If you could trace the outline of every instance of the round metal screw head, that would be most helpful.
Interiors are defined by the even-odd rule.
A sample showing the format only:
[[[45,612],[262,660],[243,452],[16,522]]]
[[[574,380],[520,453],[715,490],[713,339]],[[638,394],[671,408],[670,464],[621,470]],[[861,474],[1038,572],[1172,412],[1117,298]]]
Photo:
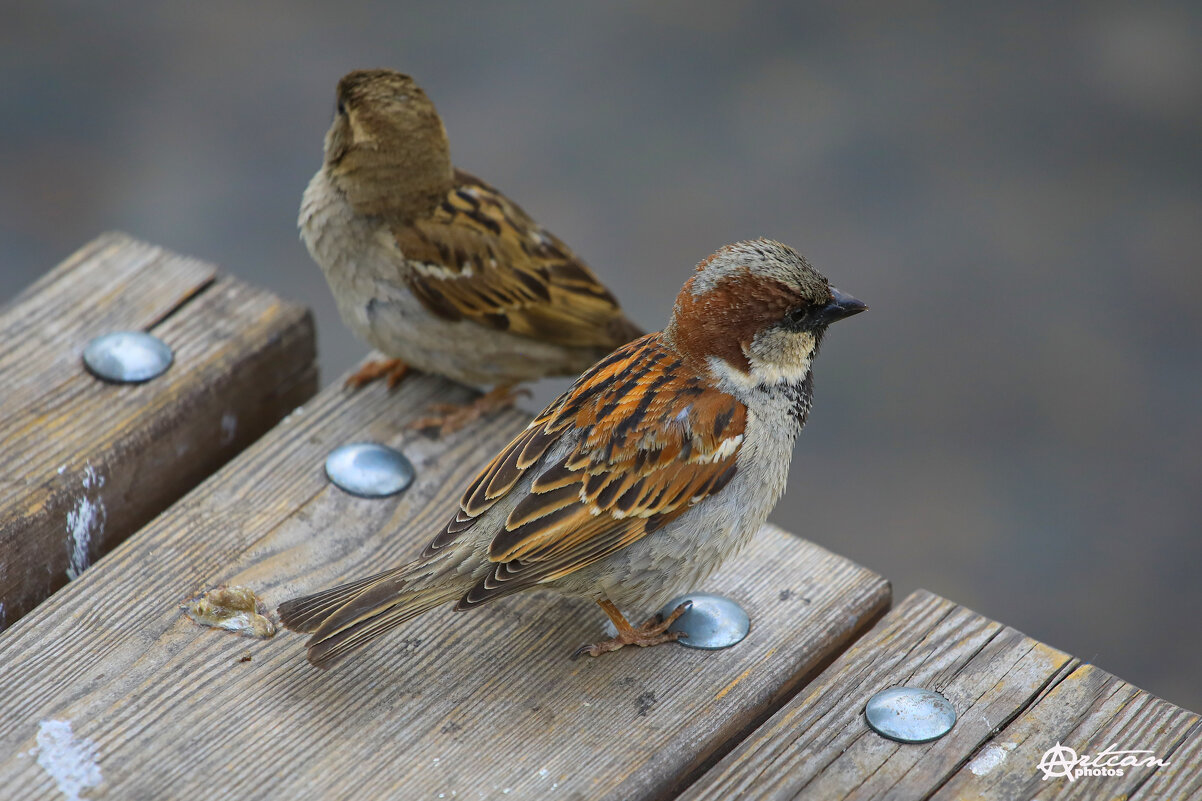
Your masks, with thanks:
[[[697,592],[677,597],[664,606],[660,613],[665,618],[681,604],[689,601],[693,605],[670,626],[669,631],[684,633],[676,642],[687,647],[708,650],[717,650],[735,645],[746,637],[750,628],[750,619],[741,606],[731,599],[714,594]]]
[[[869,726],[884,737],[903,743],[925,743],[946,735],[952,728],[956,720],[956,713],[951,703],[942,694],[925,689],[908,687],[896,687],[876,693],[866,704],[865,715]]]
[[[415,471],[410,461],[400,452],[390,447],[376,443],[362,442],[344,445],[334,450],[328,455],[325,465],[327,476],[338,487],[351,494],[372,498],[389,496],[398,493],[408,487],[414,479]]]
[[[91,373],[104,380],[115,383],[138,383],[150,380],[164,373],[171,365],[174,357],[171,348],[158,338],[142,331],[118,331],[96,337],[86,345],[83,354],[84,364]]]

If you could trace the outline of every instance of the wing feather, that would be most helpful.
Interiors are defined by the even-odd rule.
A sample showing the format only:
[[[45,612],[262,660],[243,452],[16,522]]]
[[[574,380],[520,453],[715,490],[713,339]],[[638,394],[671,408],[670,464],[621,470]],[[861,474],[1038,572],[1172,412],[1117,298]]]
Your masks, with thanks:
[[[746,408],[734,397],[708,386],[685,369],[659,333],[631,342],[594,366],[487,465],[465,492],[457,514],[426,551],[431,553],[451,544],[484,513],[531,476],[524,492],[490,542],[489,557],[496,566],[460,600],[461,609],[535,585],[559,579],[635,542],[679,516],[702,499],[721,491],[734,476],[747,418]],[[561,456],[551,463],[547,456],[558,442]]]
[[[411,268],[407,280],[413,293],[431,313],[448,320],[470,319],[488,327],[569,346],[613,348],[639,336],[641,332],[624,316],[616,300],[589,269],[563,242],[537,224],[518,206],[492,187],[457,169],[455,185],[429,217],[392,224],[390,232]]]

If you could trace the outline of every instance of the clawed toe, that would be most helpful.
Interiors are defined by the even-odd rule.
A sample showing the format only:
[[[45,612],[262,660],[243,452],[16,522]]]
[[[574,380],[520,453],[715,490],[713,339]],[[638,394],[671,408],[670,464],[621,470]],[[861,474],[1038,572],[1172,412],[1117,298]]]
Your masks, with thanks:
[[[664,629],[668,627],[678,619],[693,606],[693,601],[687,600],[680,604],[672,611],[667,619],[663,621]],[[658,612],[655,619],[662,620],[662,616]]]
[[[469,404],[453,404],[443,403],[430,405],[429,411],[433,413],[412,422],[405,427],[411,430],[437,429],[440,436],[444,436],[460,429],[481,417],[512,406],[518,397],[523,394],[529,395],[530,391],[525,388],[515,391],[509,386],[501,385]]]
[[[578,647],[570,656],[570,661],[575,661],[585,654],[596,657],[603,653],[598,648],[598,646],[590,643],[585,643]]]
[[[436,429],[439,436],[444,436],[460,429],[479,417],[481,413],[476,413],[471,406],[459,406],[452,404],[435,404],[429,409],[433,414],[420,418],[406,425],[406,429],[421,431]]]
[[[397,359],[370,361],[365,364],[357,371],[348,377],[344,383],[345,388],[356,390],[381,378],[386,378],[387,386],[391,389],[396,387],[408,373],[410,369],[408,365]]]
[[[596,658],[604,653],[618,650],[628,645],[636,645],[640,647],[647,647],[677,641],[684,633],[667,631],[672,624],[692,606],[692,601],[686,601],[678,606],[665,618],[658,614],[636,628],[630,626],[610,602],[599,602],[613,621],[618,630],[616,637],[593,644],[585,644],[576,649],[570,657],[573,661],[586,654]]]

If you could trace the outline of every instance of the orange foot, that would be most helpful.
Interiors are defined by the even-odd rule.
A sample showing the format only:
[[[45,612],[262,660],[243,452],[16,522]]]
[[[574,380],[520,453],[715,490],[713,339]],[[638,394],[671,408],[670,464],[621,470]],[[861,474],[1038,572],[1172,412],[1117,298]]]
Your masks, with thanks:
[[[408,365],[397,359],[390,359],[378,361],[372,361],[365,364],[355,373],[346,379],[344,386],[349,389],[356,390],[383,377],[387,377],[387,384],[390,390],[397,386],[410,370]]]
[[[585,654],[596,657],[604,653],[618,650],[627,645],[636,645],[646,647],[676,641],[683,632],[669,632],[668,628],[692,606],[692,601],[687,601],[674,609],[667,618],[653,617],[637,628],[632,627],[617,608],[607,600],[597,602],[617,628],[618,636],[595,644],[586,644],[577,649],[570,658],[574,660]]]
[[[437,428],[440,436],[456,431],[482,416],[507,408],[513,405],[519,396],[531,394],[525,389],[514,391],[511,385],[499,385],[470,404],[435,404],[429,408],[434,414],[419,419],[409,424],[406,428],[419,430]]]

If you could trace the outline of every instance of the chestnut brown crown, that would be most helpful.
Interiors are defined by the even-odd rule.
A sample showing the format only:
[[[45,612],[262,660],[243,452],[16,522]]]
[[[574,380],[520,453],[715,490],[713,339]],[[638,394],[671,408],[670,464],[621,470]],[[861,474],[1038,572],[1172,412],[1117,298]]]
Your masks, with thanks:
[[[866,304],[834,288],[803,256],[782,243],[764,238],[727,245],[703,261],[679,293],[665,333],[685,356],[706,364],[714,356],[743,373],[750,373],[756,341],[799,339],[807,343],[797,359],[809,362],[828,324],[866,310]],[[773,348],[775,352],[795,354],[798,348]]]

